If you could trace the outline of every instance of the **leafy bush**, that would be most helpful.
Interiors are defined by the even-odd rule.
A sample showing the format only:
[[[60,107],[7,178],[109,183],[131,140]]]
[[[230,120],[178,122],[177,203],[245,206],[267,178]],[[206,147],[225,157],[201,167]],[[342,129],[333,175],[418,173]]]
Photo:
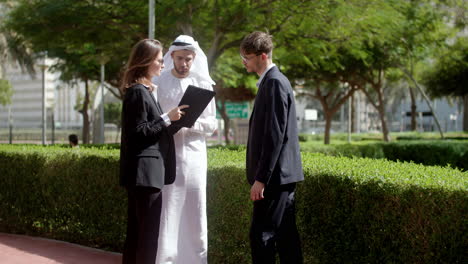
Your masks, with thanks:
[[[468,208],[468,173],[446,168],[426,166],[381,160],[333,157],[316,154],[304,153],[306,181],[300,185],[298,203],[298,217],[304,244],[304,251],[314,253],[306,256],[306,263],[462,263],[466,257],[467,235],[466,213]]]
[[[366,141],[370,140],[377,141],[382,141],[382,137],[383,137],[381,133],[352,133],[351,136],[351,140],[354,141]],[[311,141],[318,141],[323,142],[324,138],[324,134],[310,134],[300,133],[299,136],[300,141],[304,142]],[[348,134],[339,132],[340,133],[332,133],[330,136],[332,142],[335,141],[345,141],[345,143],[348,139]]]
[[[230,145],[217,145],[209,146],[210,149],[214,149],[229,150],[236,150],[234,151],[245,150],[246,148],[246,146],[244,145],[236,145],[232,144]]]
[[[298,224],[302,237],[305,263],[461,263],[466,259],[467,235],[466,213],[468,209],[468,173],[448,168],[434,167],[392,161],[326,156],[321,154],[303,153],[303,161],[306,180],[299,185],[297,193],[297,208]],[[118,150],[89,148],[76,149],[53,147],[0,145],[0,185],[2,189],[0,193],[0,231],[36,235],[117,251],[122,250],[126,225],[126,193],[118,184]],[[252,204],[249,198],[249,188],[245,176],[245,150],[228,150],[224,148],[213,148],[208,151],[208,192],[209,262],[214,263],[250,263],[250,251],[248,237]]]
[[[383,151],[386,158],[390,160],[413,161],[413,162],[428,165],[440,165],[444,166],[449,165],[455,166],[459,164],[459,161],[468,150],[468,141],[409,141],[407,142],[399,142],[382,144]],[[464,164],[461,168],[466,170],[468,168],[468,164]]]
[[[309,143],[305,143],[301,144],[301,150],[306,152],[319,153],[336,156],[357,157],[364,157],[378,159],[386,159],[396,161],[405,161],[418,163],[426,165],[436,165],[457,167],[464,170],[468,170],[468,162],[464,162],[464,156],[468,151],[468,141],[438,141],[419,140],[415,141],[407,141],[384,143],[385,142],[369,143],[361,143],[328,145]]]
[[[78,149],[25,145],[18,147],[5,145],[1,145],[0,152],[0,185],[2,189],[0,197],[0,224],[3,231],[45,236],[91,246],[117,250],[121,249],[125,232],[126,210],[126,194],[118,185],[118,151],[87,149]]]
[[[250,188],[247,182],[245,174],[245,151],[230,151],[221,148],[217,149],[211,149],[208,153],[208,170],[207,202],[209,250],[209,263],[250,263],[250,247],[248,234],[250,225],[252,206],[250,199]]]

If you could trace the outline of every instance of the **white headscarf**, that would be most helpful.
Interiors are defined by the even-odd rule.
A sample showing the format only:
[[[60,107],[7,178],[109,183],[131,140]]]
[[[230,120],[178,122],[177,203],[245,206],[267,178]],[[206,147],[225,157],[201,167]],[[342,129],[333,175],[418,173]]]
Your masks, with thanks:
[[[181,35],[177,37],[171,45],[168,51],[164,56],[164,67],[162,71],[170,71],[174,68],[174,64],[173,60],[171,56],[172,52],[179,50],[191,50],[196,54],[190,70],[191,73],[193,73],[203,80],[210,83],[210,84],[214,85],[215,83],[211,78],[209,74],[207,57],[206,56],[199,46],[198,42],[194,40],[191,36],[185,35]]]

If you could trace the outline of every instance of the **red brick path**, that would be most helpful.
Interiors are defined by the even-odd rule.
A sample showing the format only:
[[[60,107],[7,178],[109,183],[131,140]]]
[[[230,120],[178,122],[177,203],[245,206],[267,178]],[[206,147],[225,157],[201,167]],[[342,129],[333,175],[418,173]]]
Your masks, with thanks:
[[[54,263],[67,264],[81,264],[85,263],[98,264],[116,264],[121,263],[121,254],[90,248],[75,244],[54,240],[10,234],[0,233],[0,263],[5,264],[50,264]]]

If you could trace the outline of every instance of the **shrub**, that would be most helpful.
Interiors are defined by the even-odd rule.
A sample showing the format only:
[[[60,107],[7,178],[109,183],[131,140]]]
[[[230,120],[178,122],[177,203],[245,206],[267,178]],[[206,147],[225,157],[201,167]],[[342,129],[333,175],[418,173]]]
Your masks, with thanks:
[[[121,249],[125,232],[126,210],[126,195],[123,189],[118,186],[118,151],[87,149],[77,149],[54,147],[42,147],[30,145],[25,145],[18,147],[1,145],[0,156],[0,185],[2,189],[0,197],[0,223],[2,231],[44,236],[91,246],[117,250]]]
[[[468,170],[468,162],[464,162],[464,156],[468,151],[468,141],[436,141],[419,140],[415,141],[407,141],[384,143],[385,142],[369,143],[361,143],[328,145],[307,143],[301,145],[301,150],[306,152],[321,153],[335,156],[358,157],[364,157],[378,159],[384,158],[389,160],[398,161],[405,161],[418,163],[426,165],[436,165],[457,167],[464,170]]]
[[[468,163],[464,164],[460,164],[460,161],[465,153],[468,152],[468,141],[408,141],[406,142],[395,142],[384,144],[382,146],[385,158],[392,160],[410,161],[427,165],[439,165],[444,166],[449,165],[454,166],[461,165],[461,169],[468,169]]]
[[[216,145],[210,146],[207,148],[213,149],[230,150],[236,150],[234,151],[245,150],[246,148],[246,146],[244,145],[237,145],[231,144],[229,145]]]
[[[461,263],[466,259],[467,237],[466,213],[468,209],[468,173],[449,168],[431,167],[416,164],[357,158],[335,157],[303,152],[303,161],[306,180],[297,186],[297,208],[298,224],[302,237],[305,263]],[[126,193],[118,184],[118,150],[89,148],[74,149],[57,147],[17,146],[0,145],[0,185],[2,189],[0,193],[0,231],[36,235],[117,251],[122,250],[126,225]],[[252,204],[249,198],[249,188],[245,176],[245,151],[215,148],[208,150],[208,192],[209,262],[214,263],[250,263],[250,252],[248,238]]]
[[[466,257],[467,235],[466,214],[468,207],[467,173],[451,169],[438,167],[427,167],[421,165],[380,160],[334,157],[305,153],[304,158],[306,181],[300,185],[298,203],[298,218],[303,237],[305,252],[314,252],[306,255],[306,263],[462,263]]]

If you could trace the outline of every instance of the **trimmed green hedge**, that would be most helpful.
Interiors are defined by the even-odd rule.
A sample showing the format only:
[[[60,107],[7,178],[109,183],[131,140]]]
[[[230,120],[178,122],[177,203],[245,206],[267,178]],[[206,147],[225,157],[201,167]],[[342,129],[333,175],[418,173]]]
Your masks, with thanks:
[[[310,154],[304,154],[304,160],[309,165],[305,167],[305,174],[310,177],[301,185],[299,203],[300,225],[306,241],[305,250],[312,252],[318,263],[463,263],[467,256],[466,249],[468,245],[466,214],[468,210],[468,174],[455,170],[437,167],[430,167],[414,164],[389,162],[384,160],[361,159],[357,158],[350,159]]]
[[[390,134],[392,139],[401,140],[464,140],[468,140],[468,132],[464,132],[460,131],[456,132],[453,131],[449,132],[444,132],[444,138],[446,139],[441,139],[439,132],[391,132]],[[382,141],[383,137],[382,133],[368,132],[370,133],[351,133],[351,139],[353,142],[360,141],[365,141],[369,140],[378,141]],[[303,133],[299,135],[299,139],[303,142],[310,141],[318,141],[323,142],[324,138],[324,133],[314,134],[309,134]],[[330,133],[331,141],[348,141],[348,133],[339,132],[337,133]]]
[[[118,185],[118,150],[77,149],[53,147],[43,147],[31,145],[24,145],[17,147],[9,145],[0,145],[0,184],[1,188],[0,197],[1,210],[0,217],[0,227],[3,232],[22,233],[47,237],[107,249],[120,250],[125,233],[126,213],[126,194]]]
[[[383,142],[343,144],[329,145],[305,143],[301,143],[301,150],[306,152],[323,153],[328,155],[352,157],[365,157],[377,159],[386,159],[394,161],[405,161],[429,165],[449,166],[459,168],[464,170],[468,170],[468,141],[438,141],[418,140],[416,141],[406,141],[385,143]]]
[[[297,196],[298,222],[303,242],[305,263],[462,263],[467,259],[468,237],[467,223],[468,201],[468,173],[453,169],[379,160],[325,156],[320,154],[304,153],[303,158],[306,180],[299,185]],[[85,148],[75,149],[52,147],[0,145],[0,204],[0,231],[5,232],[30,234],[58,239],[121,252],[125,233],[126,217],[126,193],[118,185],[118,150]],[[250,263],[250,253],[248,237],[252,204],[249,198],[249,188],[245,178],[245,150],[209,149],[208,194],[209,263]]]

